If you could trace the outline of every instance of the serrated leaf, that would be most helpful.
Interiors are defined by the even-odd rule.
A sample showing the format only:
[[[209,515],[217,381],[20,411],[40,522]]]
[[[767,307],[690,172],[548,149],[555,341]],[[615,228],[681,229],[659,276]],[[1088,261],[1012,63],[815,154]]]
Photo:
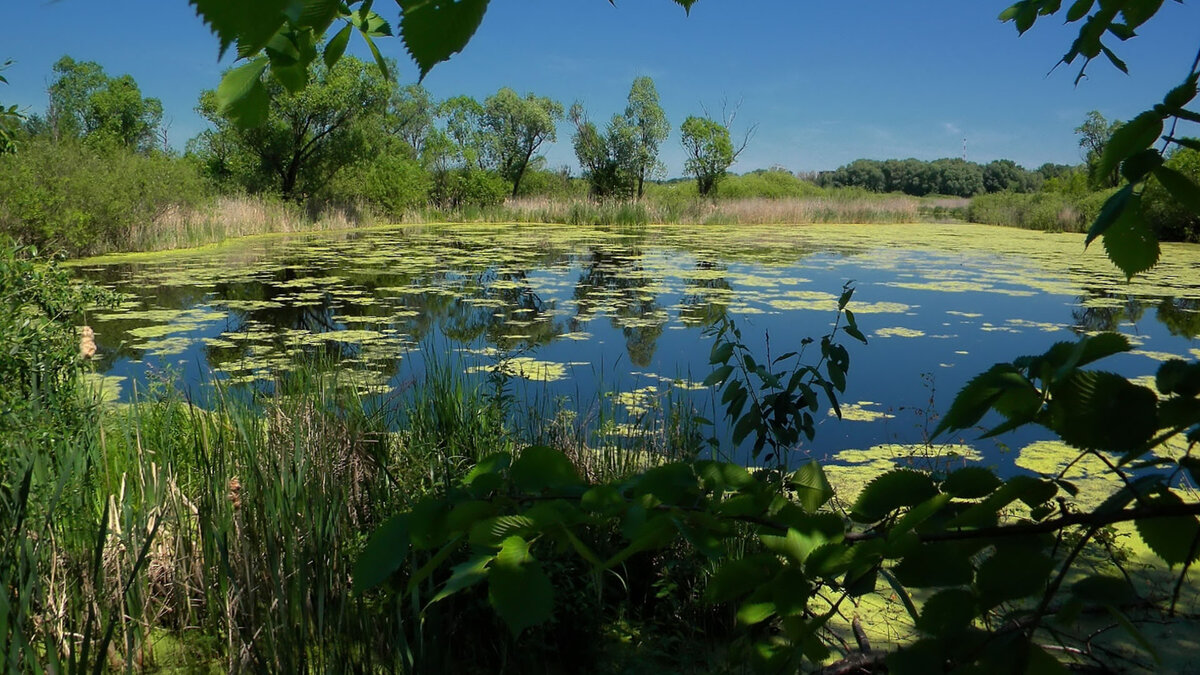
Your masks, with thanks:
[[[488,596],[491,605],[515,636],[519,636],[524,629],[549,621],[553,611],[553,588],[540,563],[531,557],[527,542],[515,536],[505,540],[487,576],[489,589]]]
[[[409,549],[408,514],[400,514],[385,521],[371,534],[363,551],[355,562],[353,572],[354,592],[361,592],[379,585],[395,572],[407,559]]]
[[[401,36],[407,50],[418,66],[422,80],[437,63],[446,60],[463,49],[469,41],[482,21],[488,6],[488,0],[397,0],[402,10],[401,23]]]
[[[1162,166],[1164,160],[1157,150],[1148,148],[1134,154],[1123,162],[1121,166],[1121,175],[1131,183],[1136,183],[1142,180],[1149,174]]]
[[[1163,99],[1163,104],[1171,110],[1182,108],[1193,100],[1197,94],[1197,84],[1199,79],[1195,73],[1182,84],[1172,89]]]
[[[1200,214],[1200,188],[1188,177],[1176,170],[1167,166],[1159,166],[1153,170],[1155,176],[1172,197],[1193,214]]]
[[[1154,112],[1148,111],[1140,114],[1114,132],[1108,142],[1095,168],[1095,176],[1101,178],[1110,175],[1120,162],[1141,150],[1149,147],[1161,136],[1163,129],[1163,117]]]
[[[1137,598],[1136,592],[1126,579],[1122,577],[1102,575],[1092,575],[1079,580],[1071,585],[1071,593],[1086,603],[1094,605],[1108,605],[1119,606],[1134,602]]]
[[[1123,271],[1128,279],[1153,267],[1158,261],[1160,254],[1159,242],[1152,228],[1142,218],[1139,195],[1133,195],[1117,220],[1104,234],[1104,245],[1107,255],[1117,267]]]
[[[530,532],[536,527],[532,519],[522,515],[504,515],[490,518],[474,523],[469,529],[469,540],[472,545],[488,547],[500,545],[500,543],[512,536],[524,535]]]
[[[808,514],[815,513],[833,496],[834,491],[827,479],[823,469],[814,459],[793,473],[789,480],[790,485],[796,491],[797,499]]]
[[[561,452],[547,446],[530,446],[521,452],[520,456],[512,465],[510,473],[514,486],[523,491],[533,493],[545,490],[556,490],[581,484],[582,480],[579,476],[572,462]]]
[[[1135,2],[1126,2],[1122,8],[1121,12],[1127,24],[1134,28],[1140,26],[1157,12],[1161,6],[1163,0],[1139,0]]]
[[[923,632],[943,638],[951,637],[970,626],[978,612],[974,594],[965,589],[947,589],[938,592],[924,602],[916,626]]]
[[[1044,591],[1045,585],[1054,567],[1053,560],[1039,551],[1025,546],[1007,546],[999,549],[979,567],[976,577],[976,586],[979,592],[981,604],[985,607],[991,607],[1004,601],[1022,598]]]
[[[968,553],[961,547],[950,543],[930,543],[921,545],[908,553],[892,570],[896,578],[907,587],[918,588],[956,586],[970,584],[973,577],[973,571]]]
[[[1116,374],[1098,371],[1076,371],[1054,388],[1049,407],[1049,426],[1067,443],[1080,449],[1126,452],[1143,445],[1157,430],[1157,395],[1148,388],[1136,385]]]
[[[719,565],[710,577],[704,595],[708,602],[719,603],[732,601],[757,589],[775,576],[781,566],[778,558],[770,554],[760,553],[737,559],[727,561]]]
[[[222,109],[228,109],[233,105],[248,96],[256,84],[260,83],[261,77],[269,64],[269,59],[265,56],[260,56],[228,71],[224,74],[218,87],[216,96],[218,104]]]
[[[487,578],[487,567],[494,559],[493,555],[488,554],[475,557],[451,568],[451,575],[436,595],[427,603],[431,605],[456,593],[480,582]]]
[[[950,408],[935,430],[933,436],[935,437],[948,430],[966,429],[976,424],[1003,397],[1009,394],[1024,398],[1021,393],[1036,393],[1036,391],[1018,369],[1009,364],[997,364],[990,369],[972,379],[956,396]]]
[[[1107,199],[1096,219],[1089,229],[1085,242],[1085,248],[1098,237],[1105,233],[1118,219],[1125,212],[1126,206],[1133,195],[1133,185],[1127,185]]]
[[[929,475],[906,469],[897,469],[880,475],[867,484],[857,498],[850,514],[853,519],[862,522],[876,522],[898,508],[917,505],[938,493]]]
[[[235,42],[248,54],[255,53],[265,45],[287,19],[285,12],[291,0],[257,0],[253,2],[231,2],[227,0],[188,0],[195,7],[197,13],[219,38],[221,55]]]
[[[323,60],[327,68],[332,68],[342,56],[348,44],[353,28],[351,25],[347,24],[332,37],[324,49]]]
[[[1066,22],[1074,22],[1079,20],[1086,16],[1094,4],[1094,0],[1076,0],[1068,9],[1066,16]]]
[[[958,498],[971,499],[985,497],[1001,485],[1001,481],[992,470],[981,467],[966,467],[953,471],[941,485],[941,490]]]
[[[1145,518],[1134,521],[1140,537],[1155,554],[1170,566],[1191,562],[1196,559],[1196,552],[1192,551],[1193,542],[1200,531],[1200,523],[1195,516],[1176,516],[1172,517]],[[1148,506],[1171,507],[1184,503],[1174,492],[1163,492],[1150,496],[1142,502]]]

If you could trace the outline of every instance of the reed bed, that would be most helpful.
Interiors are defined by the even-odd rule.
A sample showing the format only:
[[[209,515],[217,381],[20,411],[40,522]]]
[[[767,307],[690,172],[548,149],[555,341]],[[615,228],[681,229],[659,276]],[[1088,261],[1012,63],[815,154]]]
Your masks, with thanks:
[[[657,461],[683,437],[698,437],[681,407],[665,398],[633,419],[619,417],[613,395],[598,394],[587,414],[569,417],[570,402],[558,401],[558,409],[519,408],[508,377],[471,378],[452,363],[434,363],[396,394],[363,396],[355,393],[352,372],[343,380],[332,364],[306,362],[255,394],[214,385],[200,407],[169,382],[160,382],[121,405],[93,403],[88,421],[61,440],[28,439],[11,447],[0,486],[0,618],[0,655],[6,672],[144,672],[177,668],[206,672],[449,672],[466,663],[495,664],[509,657],[496,652],[496,643],[466,645],[457,637],[495,633],[494,617],[460,597],[426,609],[429,588],[402,602],[398,593],[353,593],[353,565],[368,535],[385,519],[452,483],[486,454],[547,442],[569,450],[589,478],[615,478]],[[618,435],[600,433],[618,422],[624,427]],[[534,396],[535,406],[548,406],[547,398]]]

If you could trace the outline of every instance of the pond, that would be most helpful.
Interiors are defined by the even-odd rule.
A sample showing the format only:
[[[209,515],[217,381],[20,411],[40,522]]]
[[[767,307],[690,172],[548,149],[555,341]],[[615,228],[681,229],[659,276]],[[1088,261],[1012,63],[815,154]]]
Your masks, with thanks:
[[[717,424],[726,451],[748,462],[744,451],[731,451],[713,392],[698,384],[708,375],[712,326],[728,316],[759,354],[780,354],[828,331],[843,284],[852,281],[856,291],[850,306],[870,344],[841,339],[851,354],[844,420],[825,416],[802,455],[855,461],[847,451],[920,445],[963,383],[989,366],[1094,331],[1117,330],[1129,336],[1136,349],[1098,364],[1127,376],[1151,376],[1165,358],[1200,356],[1193,341],[1200,331],[1200,246],[1165,244],[1161,265],[1128,284],[1096,244],[1085,252],[1082,236],[962,224],[902,225],[653,226],[631,229],[538,225],[461,225],[389,227],[334,234],[258,238],[206,250],[90,259],[76,264],[78,274],[122,293],[122,305],[90,315],[99,349],[97,367],[127,400],[134,388],[165,372],[196,392],[215,380],[247,388],[270,387],[276,375],[317,354],[347,369],[349,380],[361,393],[386,397],[416,379],[430,360],[480,379],[499,366],[511,375],[510,391],[531,406],[593,410],[607,405],[626,423],[683,400]],[[983,444],[964,436],[991,464],[1010,466],[1016,450],[1049,436],[1036,430],[1023,430]]]

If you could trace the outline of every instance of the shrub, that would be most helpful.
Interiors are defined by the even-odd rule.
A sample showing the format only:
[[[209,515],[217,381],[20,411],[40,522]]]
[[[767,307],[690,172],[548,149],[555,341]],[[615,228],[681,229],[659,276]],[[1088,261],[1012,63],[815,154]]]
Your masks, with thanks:
[[[36,138],[24,144],[19,154],[0,157],[0,230],[22,244],[31,244],[43,249],[77,255],[118,247],[134,227],[153,221],[173,207],[194,206],[206,196],[205,184],[195,166],[188,161],[160,154],[142,155],[119,149],[105,152],[74,143],[54,143],[46,139]]]
[[[397,155],[383,155],[368,162],[362,163],[339,173],[322,192],[323,201],[334,203],[349,203],[364,202],[372,208],[389,217],[399,218],[407,212],[424,206],[428,203],[433,185],[432,177],[417,161]]]
[[[1148,181],[1143,195],[1142,206],[1146,221],[1152,225],[1160,239],[1194,242],[1200,240],[1200,215],[1189,210],[1179,202],[1171,197],[1157,179],[1152,177]],[[1194,150],[1183,148],[1173,154],[1166,162],[1166,166],[1176,170],[1196,183],[1200,183],[1200,153]]]

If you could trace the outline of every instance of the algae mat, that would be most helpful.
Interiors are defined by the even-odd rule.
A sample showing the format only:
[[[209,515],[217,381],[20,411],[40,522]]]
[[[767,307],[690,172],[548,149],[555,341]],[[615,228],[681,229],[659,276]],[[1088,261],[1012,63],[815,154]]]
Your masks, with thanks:
[[[853,279],[857,290],[851,306],[870,344],[847,343],[852,358],[845,420],[824,416],[808,452],[825,459],[847,449],[918,443],[964,381],[994,363],[1045,350],[1051,343],[1102,330],[1126,332],[1138,346],[1137,352],[1112,358],[1104,367],[1132,376],[1149,375],[1165,357],[1189,356],[1200,328],[1200,246],[1165,244],[1162,265],[1128,284],[1095,246],[1085,252],[1082,236],[969,225],[654,226],[634,229],[491,224],[381,228],[349,233],[266,238],[199,251],[89,259],[75,264],[76,273],[121,292],[122,306],[90,315],[99,348],[97,370],[119,379],[122,397],[164,370],[193,388],[215,379],[250,387],[267,387],[298,364],[315,358],[341,372],[341,381],[366,394],[389,395],[420,374],[430,358],[478,379],[504,373],[524,400],[557,400],[581,410],[594,399],[613,400],[631,421],[664,408],[668,401],[687,400],[709,419],[718,419],[712,393],[697,384],[709,373],[707,328],[726,316],[737,320],[747,341],[762,354],[781,354],[828,329],[842,284]],[[1024,431],[1001,441],[1017,449],[1044,438]],[[988,461],[1013,464],[998,445],[977,448]]]

